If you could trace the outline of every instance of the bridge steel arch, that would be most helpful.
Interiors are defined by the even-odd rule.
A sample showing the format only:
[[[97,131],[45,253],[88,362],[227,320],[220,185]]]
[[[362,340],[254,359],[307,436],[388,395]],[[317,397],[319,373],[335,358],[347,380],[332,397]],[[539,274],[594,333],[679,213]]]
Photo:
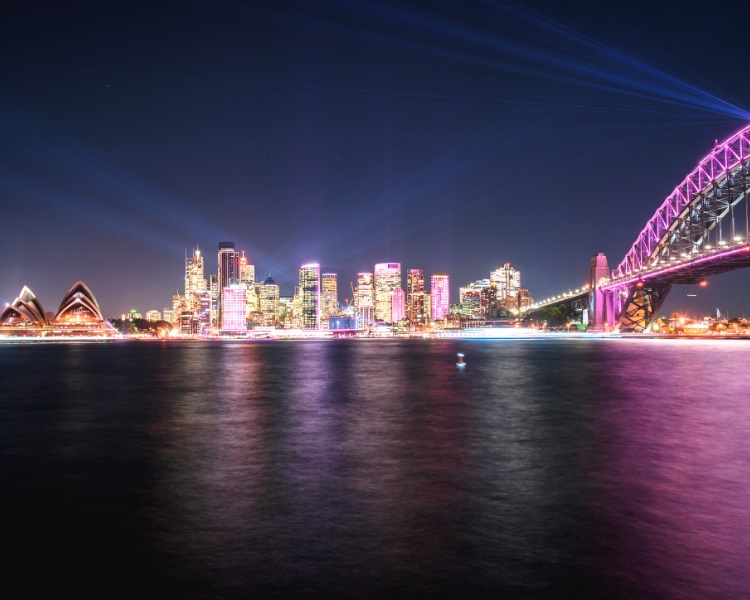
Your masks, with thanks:
[[[642,331],[648,328],[672,286],[676,284],[697,283],[710,275],[750,265],[750,223],[749,214],[750,180],[750,124],[712,150],[669,195],[647,223],[621,262],[613,271],[610,281],[595,282],[591,293],[605,299],[608,307],[605,324],[598,325],[616,326],[622,331]]]

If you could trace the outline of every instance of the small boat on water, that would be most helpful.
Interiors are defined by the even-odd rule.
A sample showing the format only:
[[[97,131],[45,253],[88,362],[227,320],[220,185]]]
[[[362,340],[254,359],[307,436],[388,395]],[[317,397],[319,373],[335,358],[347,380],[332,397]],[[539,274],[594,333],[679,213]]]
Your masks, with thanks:
[[[465,355],[462,353],[457,353],[457,361],[456,365],[458,368],[462,368],[466,366],[465,359]]]

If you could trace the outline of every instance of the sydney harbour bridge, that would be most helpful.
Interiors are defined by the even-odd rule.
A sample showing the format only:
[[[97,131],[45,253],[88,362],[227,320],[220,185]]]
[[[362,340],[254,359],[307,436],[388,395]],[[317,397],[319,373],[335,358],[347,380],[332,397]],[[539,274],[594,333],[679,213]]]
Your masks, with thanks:
[[[594,329],[616,329],[623,332],[647,331],[673,285],[703,283],[708,276],[750,266],[750,233],[748,217],[748,196],[750,192],[750,124],[725,141],[716,145],[672,192],[649,220],[617,267],[610,271],[606,257],[601,253],[592,258],[589,283],[584,290],[559,296],[547,302],[536,304],[531,311],[563,304],[587,310],[589,325]]]

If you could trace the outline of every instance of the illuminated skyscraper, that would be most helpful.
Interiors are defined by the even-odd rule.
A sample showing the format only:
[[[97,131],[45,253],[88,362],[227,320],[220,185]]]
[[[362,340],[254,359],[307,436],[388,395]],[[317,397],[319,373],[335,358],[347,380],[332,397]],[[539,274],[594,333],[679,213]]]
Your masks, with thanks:
[[[449,276],[444,274],[436,274],[431,276],[430,304],[431,310],[431,320],[442,320],[450,311],[450,299]]]
[[[185,306],[187,311],[195,311],[197,302],[195,295],[207,289],[206,280],[204,276],[204,259],[197,247],[193,252],[192,258],[186,258],[185,271]]]
[[[210,326],[211,308],[211,292],[208,290],[203,290],[196,293],[194,297],[193,313],[197,316],[200,330],[206,329]]]
[[[459,312],[464,317],[478,319],[481,317],[481,294],[479,290],[474,289],[469,286],[459,288]]]
[[[240,332],[247,330],[246,313],[246,288],[238,283],[225,287],[222,294],[223,300],[221,328],[223,331]]]
[[[328,329],[328,319],[338,314],[337,274],[333,273],[324,273],[321,277],[321,324],[324,329]]]
[[[374,298],[373,273],[358,273],[354,301],[359,327],[362,328],[366,327],[374,322]]]
[[[532,306],[534,302],[529,290],[524,288],[520,288],[517,293],[518,307],[518,311],[521,312],[528,310]]]
[[[239,260],[239,283],[244,284],[246,287],[251,284],[255,283],[255,266],[249,263],[244,250]]]
[[[218,304],[219,320],[223,325],[224,321],[222,317],[223,307],[223,300],[224,290],[239,283],[239,252],[235,251],[234,242],[219,242],[218,265],[218,280],[219,300]]]
[[[474,319],[480,319],[486,316],[488,311],[484,309],[484,303],[483,298],[487,299],[489,296],[484,292],[492,287],[489,279],[484,279],[475,281],[466,286],[459,288],[459,311],[462,316]]]
[[[219,316],[219,289],[218,276],[213,274],[209,276],[210,307],[210,322],[211,326],[217,327],[220,325]]]
[[[172,297],[172,309],[173,323],[177,323],[181,314],[185,309],[185,301],[184,297],[179,294],[179,292],[175,292]]]
[[[423,322],[425,314],[424,311],[424,275],[422,269],[409,269],[407,273],[406,308],[406,316],[411,323]]]
[[[390,322],[396,324],[405,318],[405,291],[399,287],[393,290],[391,303],[392,307],[392,314]]]
[[[374,305],[375,319],[379,321],[391,322],[392,316],[392,291],[401,287],[401,263],[379,263],[375,265],[374,276]]]
[[[276,325],[279,318],[279,287],[270,275],[258,286],[259,292],[259,309],[263,316],[263,324],[266,326]]]
[[[320,267],[318,263],[301,265],[299,272],[300,321],[300,329],[320,329]]]
[[[278,309],[278,316],[279,324],[285,328],[293,328],[292,324],[294,319],[294,307],[293,309],[294,296],[279,296]]]
[[[503,300],[509,296],[515,297],[518,291],[521,287],[521,276],[520,272],[510,266],[510,263],[505,263],[504,266],[490,273],[490,282],[496,286],[497,290],[497,300]]]

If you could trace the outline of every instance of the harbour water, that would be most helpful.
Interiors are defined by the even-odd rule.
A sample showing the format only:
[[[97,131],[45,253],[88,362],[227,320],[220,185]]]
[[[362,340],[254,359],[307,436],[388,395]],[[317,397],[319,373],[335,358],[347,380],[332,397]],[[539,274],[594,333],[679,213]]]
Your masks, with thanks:
[[[6,585],[21,584],[24,598],[52,590],[77,592],[78,597],[142,596],[192,598],[278,597],[367,598],[402,592],[412,597],[510,598],[750,598],[750,470],[750,375],[750,342],[735,340],[554,339],[550,340],[360,340],[276,342],[123,342],[80,344],[4,344],[0,346],[0,467],[2,471],[1,524]],[[456,368],[456,353],[465,353],[466,367]]]

